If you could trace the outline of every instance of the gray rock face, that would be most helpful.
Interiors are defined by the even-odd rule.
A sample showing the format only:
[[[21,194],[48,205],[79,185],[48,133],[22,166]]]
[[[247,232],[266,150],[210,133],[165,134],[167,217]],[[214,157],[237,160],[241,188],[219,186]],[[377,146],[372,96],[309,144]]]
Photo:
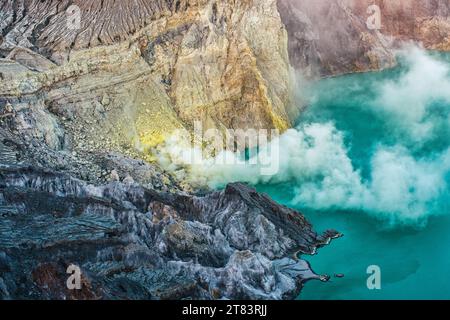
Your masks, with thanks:
[[[3,42],[0,46],[0,50],[8,51],[13,43],[31,49],[36,49],[45,55],[57,61],[66,55],[72,49],[78,49],[101,45],[107,45],[125,40],[129,36],[150,23],[153,20],[186,10],[188,1],[156,0],[128,1],[110,1],[106,2],[93,0],[78,0],[74,1],[62,0],[1,0],[0,5],[1,9],[0,18],[0,28],[3,32]],[[78,6],[83,15],[80,24],[80,28],[67,28],[71,12],[69,8],[74,5]],[[203,1],[189,1],[189,5],[194,6]]]
[[[279,205],[245,185],[233,183],[224,190],[201,196],[193,196],[180,193],[166,193],[144,188],[138,184],[114,182],[99,186],[93,186],[64,174],[30,167],[1,166],[0,171],[0,297],[4,299],[30,298],[45,299],[116,299],[120,298],[143,299],[174,299],[187,298],[210,299],[283,299],[296,297],[305,281],[319,278],[305,261],[293,257],[296,252],[311,253],[339,234],[333,230],[321,236],[313,232],[311,226],[300,213]],[[66,288],[66,269],[72,263],[82,269],[82,290],[71,291]]]
[[[450,2],[446,0],[316,0],[277,0],[278,8],[284,24],[288,32],[288,43],[290,60],[293,67],[311,76],[329,76],[348,73],[382,69],[394,66],[396,62],[394,50],[401,41],[413,41],[419,43],[428,49],[450,51]],[[368,8],[375,4],[379,10],[379,28],[368,27],[367,22],[374,12]]]

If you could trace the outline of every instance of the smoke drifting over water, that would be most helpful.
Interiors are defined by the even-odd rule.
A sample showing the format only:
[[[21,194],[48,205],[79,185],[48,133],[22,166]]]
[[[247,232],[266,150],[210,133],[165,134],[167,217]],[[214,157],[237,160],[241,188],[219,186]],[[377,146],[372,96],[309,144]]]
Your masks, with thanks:
[[[379,109],[380,115],[390,122],[391,126],[397,128],[396,133],[402,135],[407,134],[402,139],[410,138],[410,142],[421,144],[426,143],[435,135],[441,133],[436,131],[444,126],[449,126],[450,84],[450,64],[433,58],[417,47],[412,47],[400,53],[401,58],[406,62],[408,68],[405,74],[399,79],[387,81],[378,85],[378,96],[372,106]]]
[[[305,120],[295,129],[289,130],[271,142],[280,145],[279,171],[273,176],[261,176],[259,165],[216,165],[212,161],[190,166],[188,172],[192,181],[218,187],[228,182],[243,181],[253,184],[289,184],[294,191],[293,205],[319,210],[348,210],[363,211],[394,223],[421,224],[429,216],[449,213],[450,139],[450,69],[448,64],[417,48],[411,48],[402,53],[406,65],[400,74],[368,82],[370,94],[358,98],[357,107],[347,122],[355,120],[354,113],[369,112],[374,122],[379,122],[383,124],[376,136],[370,136],[371,148],[364,151],[361,159],[352,158],[352,148],[357,148],[351,139],[360,139],[354,133],[339,129],[336,120],[319,121],[314,116]],[[359,82],[343,78],[332,79],[336,83],[348,86],[337,90],[358,86]],[[320,116],[322,106],[312,106],[310,112]],[[362,162],[367,166],[368,174],[362,174],[362,169],[354,164]],[[333,95],[332,91],[321,91],[319,95]],[[165,154],[174,154],[168,147]],[[349,129],[357,122],[346,124]],[[332,112],[345,112],[331,108]],[[354,96],[350,94],[345,99],[350,99]],[[363,92],[368,88],[358,88]]]

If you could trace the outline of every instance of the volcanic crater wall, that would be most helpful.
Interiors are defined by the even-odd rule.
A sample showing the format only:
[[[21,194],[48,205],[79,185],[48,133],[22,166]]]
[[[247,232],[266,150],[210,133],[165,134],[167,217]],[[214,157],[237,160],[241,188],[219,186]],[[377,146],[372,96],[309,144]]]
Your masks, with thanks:
[[[397,48],[400,42],[411,41],[419,43],[428,49],[437,50],[450,50],[450,2],[446,0],[317,0],[313,1],[301,0],[278,0],[278,8],[289,35],[289,52],[291,64],[297,69],[310,76],[327,76],[387,68],[395,65],[395,55],[393,49]],[[375,14],[379,14],[380,28],[372,28],[366,23]]]
[[[311,279],[328,280],[312,272],[307,262],[297,258],[296,252],[311,253],[341,234],[333,230],[319,236],[299,212],[283,207],[244,184],[232,184],[222,191],[195,195],[171,174],[148,162],[148,149],[160,143],[177,128],[191,129],[194,120],[201,120],[206,128],[264,129],[289,127],[295,115],[292,97],[292,67],[311,76],[324,76],[384,68],[395,64],[394,49],[400,40],[418,40],[428,49],[449,50],[449,2],[442,0],[377,1],[313,0],[213,0],[196,1],[138,0],[133,1],[97,0],[0,0],[0,298],[67,299],[182,299],[272,299],[295,298],[305,281]],[[77,262],[85,272],[84,291],[74,296],[65,286],[67,265]],[[382,29],[374,30],[366,28],[367,5],[378,4],[382,13]],[[67,10],[73,6],[80,11],[80,25],[76,28],[69,27]]]
[[[100,140],[103,147],[122,151],[127,144],[133,150],[141,151],[160,143],[177,128],[192,128],[195,120],[201,120],[206,128],[257,129],[261,128],[286,130],[290,125],[291,87],[290,69],[287,48],[287,34],[283,26],[274,1],[166,1],[162,0],[120,1],[72,1],[2,0],[0,4],[0,31],[2,35],[0,69],[2,80],[0,84],[1,104],[10,103],[15,108],[26,108],[25,99],[29,105],[39,105],[69,131],[75,140]],[[80,10],[79,28],[71,27],[73,5]]]
[[[394,49],[399,40],[417,40],[430,49],[449,50],[450,4],[445,0],[360,1],[346,0],[248,0],[244,1],[214,0],[144,0],[134,1],[62,0],[0,0],[0,105],[11,104],[17,111],[35,109],[49,117],[47,121],[66,129],[67,135],[56,142],[49,137],[51,147],[73,148],[77,153],[101,148],[131,154],[140,153],[145,158],[146,150],[162,142],[177,128],[192,129],[194,121],[201,120],[204,128],[233,129],[288,129],[298,114],[298,107],[293,98],[294,79],[292,70],[296,69],[307,76],[325,76],[386,68],[395,65]],[[368,6],[378,4],[381,14],[382,29],[372,30],[367,27]],[[73,27],[73,8],[79,9],[79,26]]]

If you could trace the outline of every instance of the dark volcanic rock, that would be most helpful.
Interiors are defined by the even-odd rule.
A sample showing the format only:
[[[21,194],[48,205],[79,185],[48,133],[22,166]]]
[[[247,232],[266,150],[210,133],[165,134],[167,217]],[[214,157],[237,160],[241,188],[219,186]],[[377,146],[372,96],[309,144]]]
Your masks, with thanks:
[[[166,193],[144,188],[138,184],[114,182],[100,186],[94,186],[61,173],[29,167],[12,167],[2,166],[0,172],[0,297],[4,299],[176,299],[187,298],[210,299],[224,298],[233,299],[274,299],[293,298],[298,294],[303,282],[312,279],[319,279],[306,262],[295,257],[296,252],[312,253],[338,233],[329,231],[323,238],[312,231],[311,226],[300,213],[279,205],[244,184],[231,184],[225,190],[211,193],[205,196],[194,196],[178,193]],[[73,291],[66,288],[67,277],[66,270],[73,263],[82,269],[82,289]]]

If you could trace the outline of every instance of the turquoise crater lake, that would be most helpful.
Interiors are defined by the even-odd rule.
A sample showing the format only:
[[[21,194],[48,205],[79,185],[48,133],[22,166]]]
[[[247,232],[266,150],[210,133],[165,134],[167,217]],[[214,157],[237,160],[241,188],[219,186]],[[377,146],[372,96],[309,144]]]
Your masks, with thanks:
[[[268,194],[276,200],[304,213],[318,232],[333,228],[343,233],[344,237],[323,248],[314,256],[303,256],[318,274],[328,274],[332,276],[329,283],[307,282],[299,299],[450,299],[450,191],[450,60],[448,55],[428,53],[418,49],[411,49],[402,53],[400,66],[392,70],[373,73],[356,74],[323,80],[308,89],[310,105],[303,113],[290,139],[281,140],[281,171],[272,179],[261,179],[256,185],[257,189]],[[369,290],[366,285],[367,277],[366,268],[375,264],[381,268],[381,290]],[[332,277],[337,273],[344,274],[343,278]]]

